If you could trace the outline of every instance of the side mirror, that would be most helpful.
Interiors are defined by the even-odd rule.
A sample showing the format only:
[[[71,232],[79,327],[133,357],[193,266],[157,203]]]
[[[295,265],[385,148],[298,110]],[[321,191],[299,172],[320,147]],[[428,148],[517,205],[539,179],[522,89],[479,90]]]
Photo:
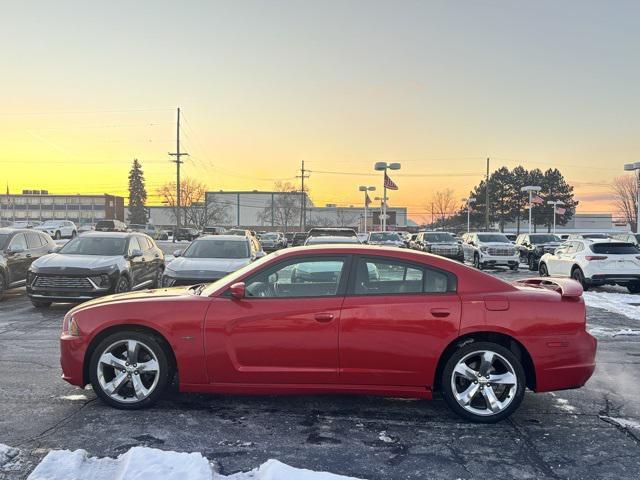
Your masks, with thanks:
[[[140,257],[143,255],[142,251],[139,249],[133,249],[130,254],[129,257],[129,258],[133,258]]]
[[[183,252],[183,250],[182,249],[178,249],[173,252],[173,256],[177,258],[178,257],[182,256]]]
[[[235,283],[230,286],[230,293],[232,297],[239,300],[245,297],[246,291],[246,286],[244,282],[237,282],[239,283]]]

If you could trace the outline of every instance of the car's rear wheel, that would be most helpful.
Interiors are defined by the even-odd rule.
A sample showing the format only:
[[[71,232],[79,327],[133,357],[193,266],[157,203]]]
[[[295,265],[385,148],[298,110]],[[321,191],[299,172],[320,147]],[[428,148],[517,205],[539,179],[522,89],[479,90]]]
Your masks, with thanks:
[[[539,263],[538,271],[540,277],[548,277],[549,275],[548,270],[546,264],[543,263]]]
[[[32,305],[36,308],[48,308],[53,303],[50,301],[45,301],[41,300],[31,299],[31,301]]]
[[[61,233],[60,231],[56,231],[54,237],[56,240],[60,240],[62,237],[61,238]]]
[[[630,293],[635,294],[640,293],[640,282],[634,282],[627,284],[626,287],[629,292]]]
[[[162,395],[173,375],[173,369],[167,352],[161,342],[156,336],[142,332],[130,331],[121,331],[106,337],[97,347],[92,354],[89,367],[91,384],[98,397],[111,406],[122,409],[138,409],[150,406]]]
[[[129,280],[126,276],[122,275],[121,275],[118,280],[117,285],[116,283],[115,293],[122,293],[127,292],[131,289],[131,285]]]
[[[72,232],[71,237],[72,239],[76,237],[77,236],[77,232],[75,230],[73,231]]]
[[[489,342],[473,342],[462,347],[449,358],[443,371],[441,382],[444,399],[452,410],[463,418],[480,423],[494,423],[509,417],[518,407],[523,400],[526,383],[524,370],[515,354],[501,345]]]
[[[586,282],[584,274],[580,267],[575,267],[572,272],[570,277],[579,283],[580,283],[585,291],[589,288]]]

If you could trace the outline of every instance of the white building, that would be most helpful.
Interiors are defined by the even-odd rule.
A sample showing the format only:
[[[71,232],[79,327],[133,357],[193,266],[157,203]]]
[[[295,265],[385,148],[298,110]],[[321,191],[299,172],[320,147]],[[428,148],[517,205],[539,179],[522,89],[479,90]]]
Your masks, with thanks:
[[[583,214],[577,213],[568,221],[566,225],[556,225],[556,233],[585,233],[589,232],[593,233],[622,232],[630,231],[630,227],[627,223],[614,222],[613,215],[609,213],[603,214]],[[516,233],[518,226],[514,223],[510,223],[505,226],[504,233]],[[520,224],[520,233],[524,233],[528,232],[528,219],[524,218]],[[537,225],[537,232],[547,232],[547,227],[542,225]]]

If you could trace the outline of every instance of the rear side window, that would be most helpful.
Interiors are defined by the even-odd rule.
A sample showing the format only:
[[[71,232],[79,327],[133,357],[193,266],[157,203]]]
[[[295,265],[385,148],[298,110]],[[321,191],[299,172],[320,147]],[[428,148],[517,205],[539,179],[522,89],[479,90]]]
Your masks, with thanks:
[[[596,243],[591,246],[592,253],[601,254],[613,255],[620,254],[639,254],[640,250],[633,244],[629,243]]]
[[[27,238],[27,242],[29,249],[41,248],[42,244],[40,240],[40,236],[37,233],[33,232],[27,232],[26,234]]]
[[[447,272],[426,267],[421,265],[387,259],[359,258],[356,264],[354,291],[355,295],[378,295],[424,293],[445,293],[455,291],[456,287],[455,276]]]

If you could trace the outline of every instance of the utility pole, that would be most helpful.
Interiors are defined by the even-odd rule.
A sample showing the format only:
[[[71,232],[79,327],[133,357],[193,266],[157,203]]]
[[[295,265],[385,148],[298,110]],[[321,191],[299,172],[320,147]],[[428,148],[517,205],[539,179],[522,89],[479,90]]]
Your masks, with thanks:
[[[180,151],[180,108],[177,108],[176,140],[176,153],[169,153],[170,156],[174,156],[175,160],[172,161],[176,163],[176,231],[180,229],[181,221],[181,196],[180,173],[180,165],[184,163],[181,159],[182,156],[187,156],[190,154]],[[175,231],[173,238],[175,242]]]
[[[489,232],[489,220],[490,216],[489,209],[489,176],[490,164],[490,160],[491,159],[487,158],[486,163],[486,185],[485,194],[486,192],[485,199],[485,230]]]
[[[306,231],[306,197],[304,185],[305,178],[309,178],[309,174],[304,174],[309,170],[305,170],[304,161],[302,159],[301,166],[301,174],[295,178],[301,178],[301,209],[300,224],[300,228],[302,232]]]

